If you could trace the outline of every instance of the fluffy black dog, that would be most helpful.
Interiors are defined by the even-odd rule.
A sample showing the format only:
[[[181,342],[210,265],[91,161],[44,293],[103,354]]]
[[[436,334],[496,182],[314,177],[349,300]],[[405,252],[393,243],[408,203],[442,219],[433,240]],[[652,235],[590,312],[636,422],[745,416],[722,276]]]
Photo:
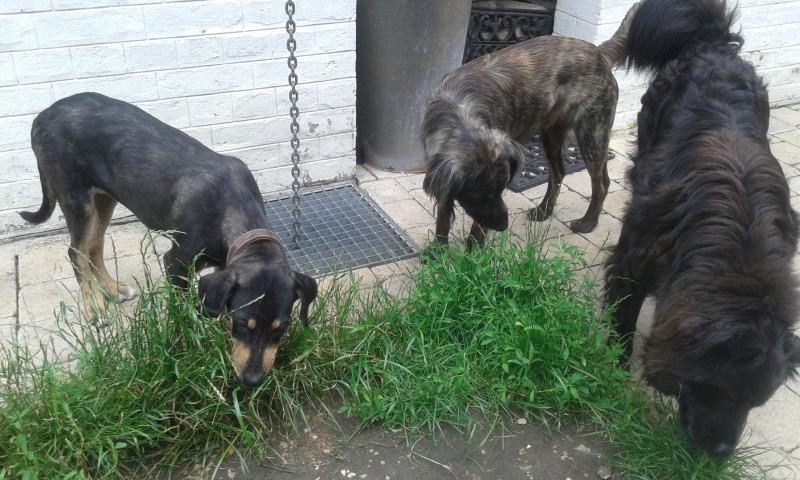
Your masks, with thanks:
[[[633,195],[624,218],[620,240],[607,262],[606,301],[617,306],[614,322],[629,355],[640,309],[646,295],[654,294],[657,304],[652,332],[645,342],[643,364],[645,380],[660,392],[677,397],[684,431],[696,446],[714,457],[732,454],[752,408],[764,404],[800,364],[800,339],[791,332],[797,317],[797,281],[791,269],[798,238],[797,216],[790,205],[790,193],[781,167],[771,153],[767,137],[769,114],[767,89],[750,64],[738,56],[743,40],[730,30],[735,17],[723,0],[645,0],[632,20],[628,41],[629,66],[652,73],[653,79],[643,99],[638,121],[638,146],[628,178]]]

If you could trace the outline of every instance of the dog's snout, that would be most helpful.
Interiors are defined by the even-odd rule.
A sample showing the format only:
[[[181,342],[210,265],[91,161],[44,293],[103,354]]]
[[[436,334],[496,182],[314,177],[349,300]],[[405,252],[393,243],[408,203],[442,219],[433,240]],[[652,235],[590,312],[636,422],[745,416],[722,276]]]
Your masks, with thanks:
[[[719,458],[726,457],[730,456],[734,451],[734,446],[728,443],[720,442],[708,451],[707,452],[710,456]]]
[[[503,214],[490,216],[484,219],[485,221],[479,223],[485,228],[491,229],[497,231],[504,231],[508,229],[509,223],[507,211]]]
[[[263,372],[253,371],[246,371],[241,376],[241,380],[244,385],[251,388],[255,388],[259,386],[264,382],[265,376]]]

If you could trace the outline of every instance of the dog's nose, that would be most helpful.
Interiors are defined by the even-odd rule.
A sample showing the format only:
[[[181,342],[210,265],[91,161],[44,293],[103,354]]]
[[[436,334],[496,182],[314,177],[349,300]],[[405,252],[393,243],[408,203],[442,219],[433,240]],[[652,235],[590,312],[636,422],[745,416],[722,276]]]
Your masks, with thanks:
[[[731,455],[734,451],[734,446],[723,442],[715,445],[708,453],[711,457],[727,457]]]
[[[504,231],[508,228],[509,224],[509,221],[507,215],[504,219],[498,222],[496,230],[499,231]]]
[[[261,385],[265,379],[265,375],[261,372],[246,372],[241,376],[241,380],[244,385],[248,387],[255,388]]]
[[[506,216],[499,218],[494,218],[484,224],[480,224],[485,228],[501,232],[504,231],[508,228],[509,224],[508,217]]]

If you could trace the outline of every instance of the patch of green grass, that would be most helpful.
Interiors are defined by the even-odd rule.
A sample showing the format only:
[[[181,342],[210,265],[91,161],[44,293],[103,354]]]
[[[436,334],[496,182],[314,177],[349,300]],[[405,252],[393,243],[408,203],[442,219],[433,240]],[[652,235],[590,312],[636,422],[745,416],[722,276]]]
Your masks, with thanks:
[[[766,479],[774,478],[772,474],[781,470],[781,465],[763,465],[757,460],[757,456],[767,453],[768,449],[756,446],[739,447],[733,456],[724,460],[714,459],[698,451],[691,445],[681,429],[675,402],[658,395],[654,398],[641,390],[632,389],[626,397],[626,407],[616,411],[598,426],[607,436],[612,452],[605,460],[618,471],[624,472],[626,479],[645,480],[667,478],[678,480],[694,480],[698,479],[727,480]]]
[[[344,341],[348,343],[347,364],[338,383],[346,394],[343,411],[368,423],[379,421],[392,428],[403,428],[411,434],[433,433],[442,422],[466,428],[478,412],[492,417],[509,410],[522,411],[547,422],[585,418],[589,414],[614,408],[628,376],[616,367],[617,347],[607,347],[603,334],[608,328],[606,317],[595,320],[596,301],[592,283],[576,276],[575,271],[585,266],[577,248],[558,245],[548,258],[537,246],[521,248],[503,239],[484,250],[466,256],[456,250],[444,250],[412,277],[415,286],[408,299],[398,302],[378,296],[381,307],[365,315],[357,324],[345,328]]]
[[[383,290],[363,288],[348,272],[325,281],[306,330],[296,322],[280,348],[276,364],[264,385],[255,391],[238,386],[229,358],[229,336],[223,323],[199,315],[200,302],[193,289],[181,292],[147,275],[134,311],[113,310],[110,326],[98,330],[63,307],[59,322],[70,338],[80,338],[67,364],[44,360],[20,345],[0,354],[0,478],[96,478],[143,477],[155,466],[161,474],[196,462],[213,470],[233,457],[246,469],[246,458],[265,458],[273,434],[302,429],[308,408],[324,410],[335,401],[344,413],[362,421],[404,431],[410,436],[436,434],[444,424],[470,431],[484,419],[491,425],[522,414],[548,428],[558,428],[563,422],[581,422],[584,433],[602,436],[609,444],[608,462],[629,479],[699,479],[722,480],[769,478],[769,467],[760,467],[754,459],[759,449],[741,449],[725,462],[712,461],[686,444],[671,403],[650,399],[617,364],[618,346],[605,340],[610,329],[608,314],[598,314],[597,286],[577,273],[586,267],[580,250],[560,244],[546,246],[534,235],[523,248],[500,236],[484,250],[466,254],[454,249],[444,251],[409,277],[408,298],[396,299]],[[51,360],[55,354],[53,345],[45,347]]]
[[[269,437],[276,425],[297,427],[302,421],[301,401],[319,394],[321,388],[305,377],[309,372],[303,368],[294,368],[284,355],[278,360],[283,364],[257,391],[238,386],[229,358],[230,339],[223,322],[202,317],[195,291],[174,289],[148,274],[132,314],[116,308],[109,311],[109,325],[97,330],[77,310],[68,322],[70,309],[63,304],[58,323],[67,338],[81,338],[70,354],[71,362],[55,362],[55,345],[42,345],[49,362],[19,344],[0,354],[0,478],[114,478],[131,475],[133,470],[154,467],[164,472],[196,462],[215,469],[229,455],[242,457],[246,453],[262,458],[267,452]],[[303,352],[305,331],[292,336],[287,349],[296,357]]]

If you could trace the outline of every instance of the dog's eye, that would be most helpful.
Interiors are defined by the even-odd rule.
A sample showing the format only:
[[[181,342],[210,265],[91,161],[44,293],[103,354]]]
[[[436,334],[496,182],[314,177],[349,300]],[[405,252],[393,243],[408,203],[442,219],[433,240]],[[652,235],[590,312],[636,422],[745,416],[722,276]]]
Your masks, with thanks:
[[[238,331],[252,331],[256,325],[255,320],[246,318],[235,318],[232,323],[234,328]]]

